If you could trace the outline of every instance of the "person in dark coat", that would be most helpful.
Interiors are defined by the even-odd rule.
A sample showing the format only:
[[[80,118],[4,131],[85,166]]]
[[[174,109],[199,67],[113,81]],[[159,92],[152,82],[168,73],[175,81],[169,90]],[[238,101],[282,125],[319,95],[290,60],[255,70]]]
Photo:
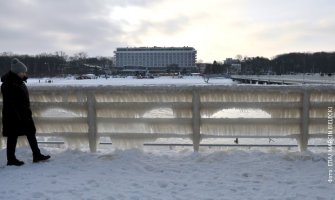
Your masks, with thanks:
[[[50,156],[41,154],[36,138],[36,130],[34,122],[32,116],[32,112],[30,107],[30,103],[28,90],[24,82],[28,81],[27,80],[27,67],[21,62],[16,58],[14,58],[11,63],[11,67],[10,71],[1,77],[1,91],[3,98],[2,118],[3,130],[3,136],[7,138],[7,165],[11,165],[20,166],[24,164],[24,162],[17,159],[15,155],[15,151],[17,142],[19,136],[26,136],[32,151],[33,155],[33,162],[37,162],[46,160],[50,158]]]

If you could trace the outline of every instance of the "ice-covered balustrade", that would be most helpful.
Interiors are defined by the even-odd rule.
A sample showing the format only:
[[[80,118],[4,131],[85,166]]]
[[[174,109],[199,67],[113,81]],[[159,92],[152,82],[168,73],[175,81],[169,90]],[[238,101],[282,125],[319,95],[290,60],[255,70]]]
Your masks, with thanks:
[[[114,145],[140,145],[147,141],[153,141],[160,138],[187,138],[193,141],[194,149],[198,150],[202,139],[207,138],[241,137],[250,138],[296,138],[302,150],[306,150],[309,138],[327,137],[327,108],[335,105],[335,86],[267,86],[245,85],[204,85],[202,86],[94,86],[84,87],[74,86],[58,87],[34,86],[29,88],[30,92],[33,115],[39,136],[51,137],[61,137],[68,141],[88,141],[91,151],[95,151],[100,137],[110,137]]]
[[[273,84],[304,84],[335,84],[335,76],[330,76],[326,75],[322,76],[319,74],[299,74],[297,75],[233,75],[231,79],[236,80],[245,83]]]

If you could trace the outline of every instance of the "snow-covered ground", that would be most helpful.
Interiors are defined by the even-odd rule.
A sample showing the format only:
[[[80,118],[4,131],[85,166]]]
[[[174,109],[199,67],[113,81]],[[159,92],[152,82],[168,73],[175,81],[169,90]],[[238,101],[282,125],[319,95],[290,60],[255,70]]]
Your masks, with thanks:
[[[305,153],[274,150],[220,150],[206,149],[196,154],[189,148],[160,148],[146,147],[141,150],[115,150],[108,146],[95,153],[76,150],[69,150],[54,148],[44,148],[42,152],[50,154],[52,158],[49,162],[33,164],[29,147],[18,148],[17,156],[27,163],[21,167],[5,166],[5,150],[0,151],[1,163],[0,174],[0,199],[95,199],[225,199],[229,200],[234,199],[244,199],[266,200],[270,199],[291,200],[328,200],[335,199],[334,192],[334,184],[328,184],[327,154],[307,152]]]
[[[271,199],[286,200],[328,200],[335,199],[334,192],[334,184],[328,183],[327,148],[322,147],[303,153],[297,152],[296,148],[290,150],[286,148],[279,149],[271,148],[249,149],[202,147],[198,153],[193,152],[192,147],[150,147],[146,146],[141,149],[119,150],[113,145],[100,145],[97,153],[90,153],[85,146],[77,150],[69,148],[65,145],[55,146],[41,144],[42,152],[53,156],[49,162],[33,164],[30,149],[26,147],[17,148],[17,157],[27,163],[20,167],[6,166],[6,151],[3,146],[0,152],[0,200],[43,199],[72,199],[113,199],[117,200],[122,199],[160,199],[216,199],[229,200],[242,199],[267,200]],[[52,79],[53,83],[45,83],[46,79],[28,79],[28,85],[153,85],[159,84],[182,85],[199,85],[206,84],[201,77],[185,77],[183,79],[162,77],[155,79],[147,79],[119,78],[90,80]],[[228,79],[210,79],[209,84],[234,84]]]
[[[28,85],[49,85],[47,86],[54,85],[88,85],[86,86],[93,85],[115,85],[119,86],[126,85],[196,85],[213,84],[211,85],[220,84],[233,84],[233,81],[231,79],[219,78],[211,78],[207,84],[202,77],[198,76],[184,76],[183,78],[173,77],[160,77],[152,79],[137,79],[130,76],[125,78],[107,78],[109,79],[102,78],[96,79],[76,80],[72,77],[66,79],[62,78],[54,78],[50,79],[46,78],[40,79],[34,78],[28,79]],[[51,83],[47,82],[51,79]]]

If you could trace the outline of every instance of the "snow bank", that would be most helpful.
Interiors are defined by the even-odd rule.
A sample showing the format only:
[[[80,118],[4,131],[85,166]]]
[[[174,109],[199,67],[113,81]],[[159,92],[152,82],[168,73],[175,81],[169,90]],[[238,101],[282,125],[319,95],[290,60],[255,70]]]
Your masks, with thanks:
[[[124,151],[104,149],[97,153],[91,153],[73,150],[64,150],[48,148],[43,151],[52,154],[52,159],[47,163],[32,164],[31,151],[26,148],[19,148],[17,155],[27,163],[21,167],[5,166],[5,150],[0,151],[1,160],[0,178],[0,195],[1,199],[17,200],[22,199],[162,199],[170,200],[181,199],[220,199],[225,200],[238,199],[263,200],[272,199],[288,200],[311,199],[327,200],[334,199],[334,186],[328,183],[328,172],[325,154],[272,151],[268,152],[235,150],[214,152],[206,151],[194,153],[192,149],[175,149],[169,150],[159,149],[131,150]]]
[[[57,78],[47,79],[53,81],[50,83],[46,83],[45,79],[41,79],[33,78],[28,80],[28,85],[40,85],[38,86],[45,85],[51,86],[68,85],[79,85],[83,86],[112,85],[118,86],[127,85],[208,85],[201,76],[186,76],[183,78],[160,77],[153,79],[137,79],[132,77],[120,78],[111,78],[105,79],[103,78],[95,79],[75,80],[74,78],[70,79]],[[232,79],[220,78],[214,78],[209,80],[209,84],[215,85],[216,84],[224,84],[228,85],[233,84]]]

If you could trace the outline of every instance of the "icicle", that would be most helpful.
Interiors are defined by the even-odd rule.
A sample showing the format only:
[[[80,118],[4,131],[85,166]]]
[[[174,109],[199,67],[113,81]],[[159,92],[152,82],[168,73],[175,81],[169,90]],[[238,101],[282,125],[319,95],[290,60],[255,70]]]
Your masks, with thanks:
[[[5,142],[3,137],[2,136],[1,134],[0,136],[0,149],[3,149],[1,148],[5,145],[3,145]]]
[[[126,123],[128,122],[121,123],[117,122],[119,123],[98,123],[98,133],[102,134],[109,133],[118,133],[122,132],[129,133],[153,133],[151,134],[160,133],[171,133],[183,135],[192,133],[192,129],[191,124],[180,124],[172,123],[156,124],[134,123]]]
[[[84,124],[76,123],[71,123],[71,120],[69,120],[69,122],[65,124],[46,123],[41,124],[37,122],[36,125],[37,133],[42,133],[46,134],[51,133],[72,133],[70,132],[79,133],[87,133],[88,131],[88,125],[83,123]]]
[[[218,93],[213,93],[203,94],[201,97],[201,101],[204,102],[299,102],[301,98],[299,94],[290,94],[290,95],[282,93],[273,93],[275,92],[270,93],[248,92],[216,92]]]
[[[28,146],[28,142],[26,137],[24,136],[20,136],[19,138],[18,136],[17,147],[23,147]]]
[[[314,108],[310,109],[310,117],[313,118],[327,118],[328,116],[327,107],[323,107],[325,108]]]
[[[300,109],[296,108],[298,109],[287,109],[283,108],[285,109],[279,108],[281,109],[264,109],[264,111],[270,114],[272,118],[300,118],[300,113],[301,113]]]
[[[201,130],[202,134],[206,134],[222,136],[256,136],[254,137],[261,136],[287,136],[293,134],[298,134],[300,133],[300,129],[299,124],[295,125],[287,125],[283,126],[275,125],[254,125],[232,124],[212,125],[214,124],[203,124]]]
[[[50,108],[41,110],[37,109],[34,109],[34,116],[39,117],[43,117],[47,118],[54,117],[73,118],[80,117],[86,117],[87,115],[87,111],[79,108],[77,109],[70,108],[64,109],[65,108],[60,108],[54,107],[56,108]]]
[[[123,149],[121,150],[136,148],[143,148],[143,144],[146,142],[152,142],[156,140],[157,139],[155,136],[149,137],[144,137],[140,135],[136,137],[134,134],[122,134],[117,137],[113,136],[110,137],[112,141],[112,145],[118,149]]]
[[[171,108],[160,108],[158,109],[153,109],[147,112],[143,115],[143,118],[173,118],[174,116],[173,112]]]
[[[192,118],[192,111],[189,109],[174,109],[172,110],[173,112],[173,116],[176,118]]]
[[[228,109],[223,109],[215,113],[210,117],[212,118],[271,118],[271,116],[266,112],[260,109],[245,109],[232,108]]]
[[[309,133],[310,135],[315,134],[326,134],[328,131],[328,126],[324,124],[310,124],[309,127]]]
[[[166,93],[159,94],[155,93],[147,93],[147,91],[144,91],[144,93],[139,93],[133,92],[135,93],[126,92],[128,93],[124,93],[104,94],[96,94],[96,98],[97,102],[190,102],[191,100],[191,95],[187,94],[172,94],[166,95]]]
[[[89,141],[88,141],[87,137],[83,137],[82,135],[68,134],[67,135],[63,137],[63,138],[65,142],[66,147],[70,149],[79,149],[88,148]]]
[[[311,102],[335,102],[335,94],[333,93],[324,93],[326,92],[321,93],[317,92],[319,93],[312,93],[310,97]]]

